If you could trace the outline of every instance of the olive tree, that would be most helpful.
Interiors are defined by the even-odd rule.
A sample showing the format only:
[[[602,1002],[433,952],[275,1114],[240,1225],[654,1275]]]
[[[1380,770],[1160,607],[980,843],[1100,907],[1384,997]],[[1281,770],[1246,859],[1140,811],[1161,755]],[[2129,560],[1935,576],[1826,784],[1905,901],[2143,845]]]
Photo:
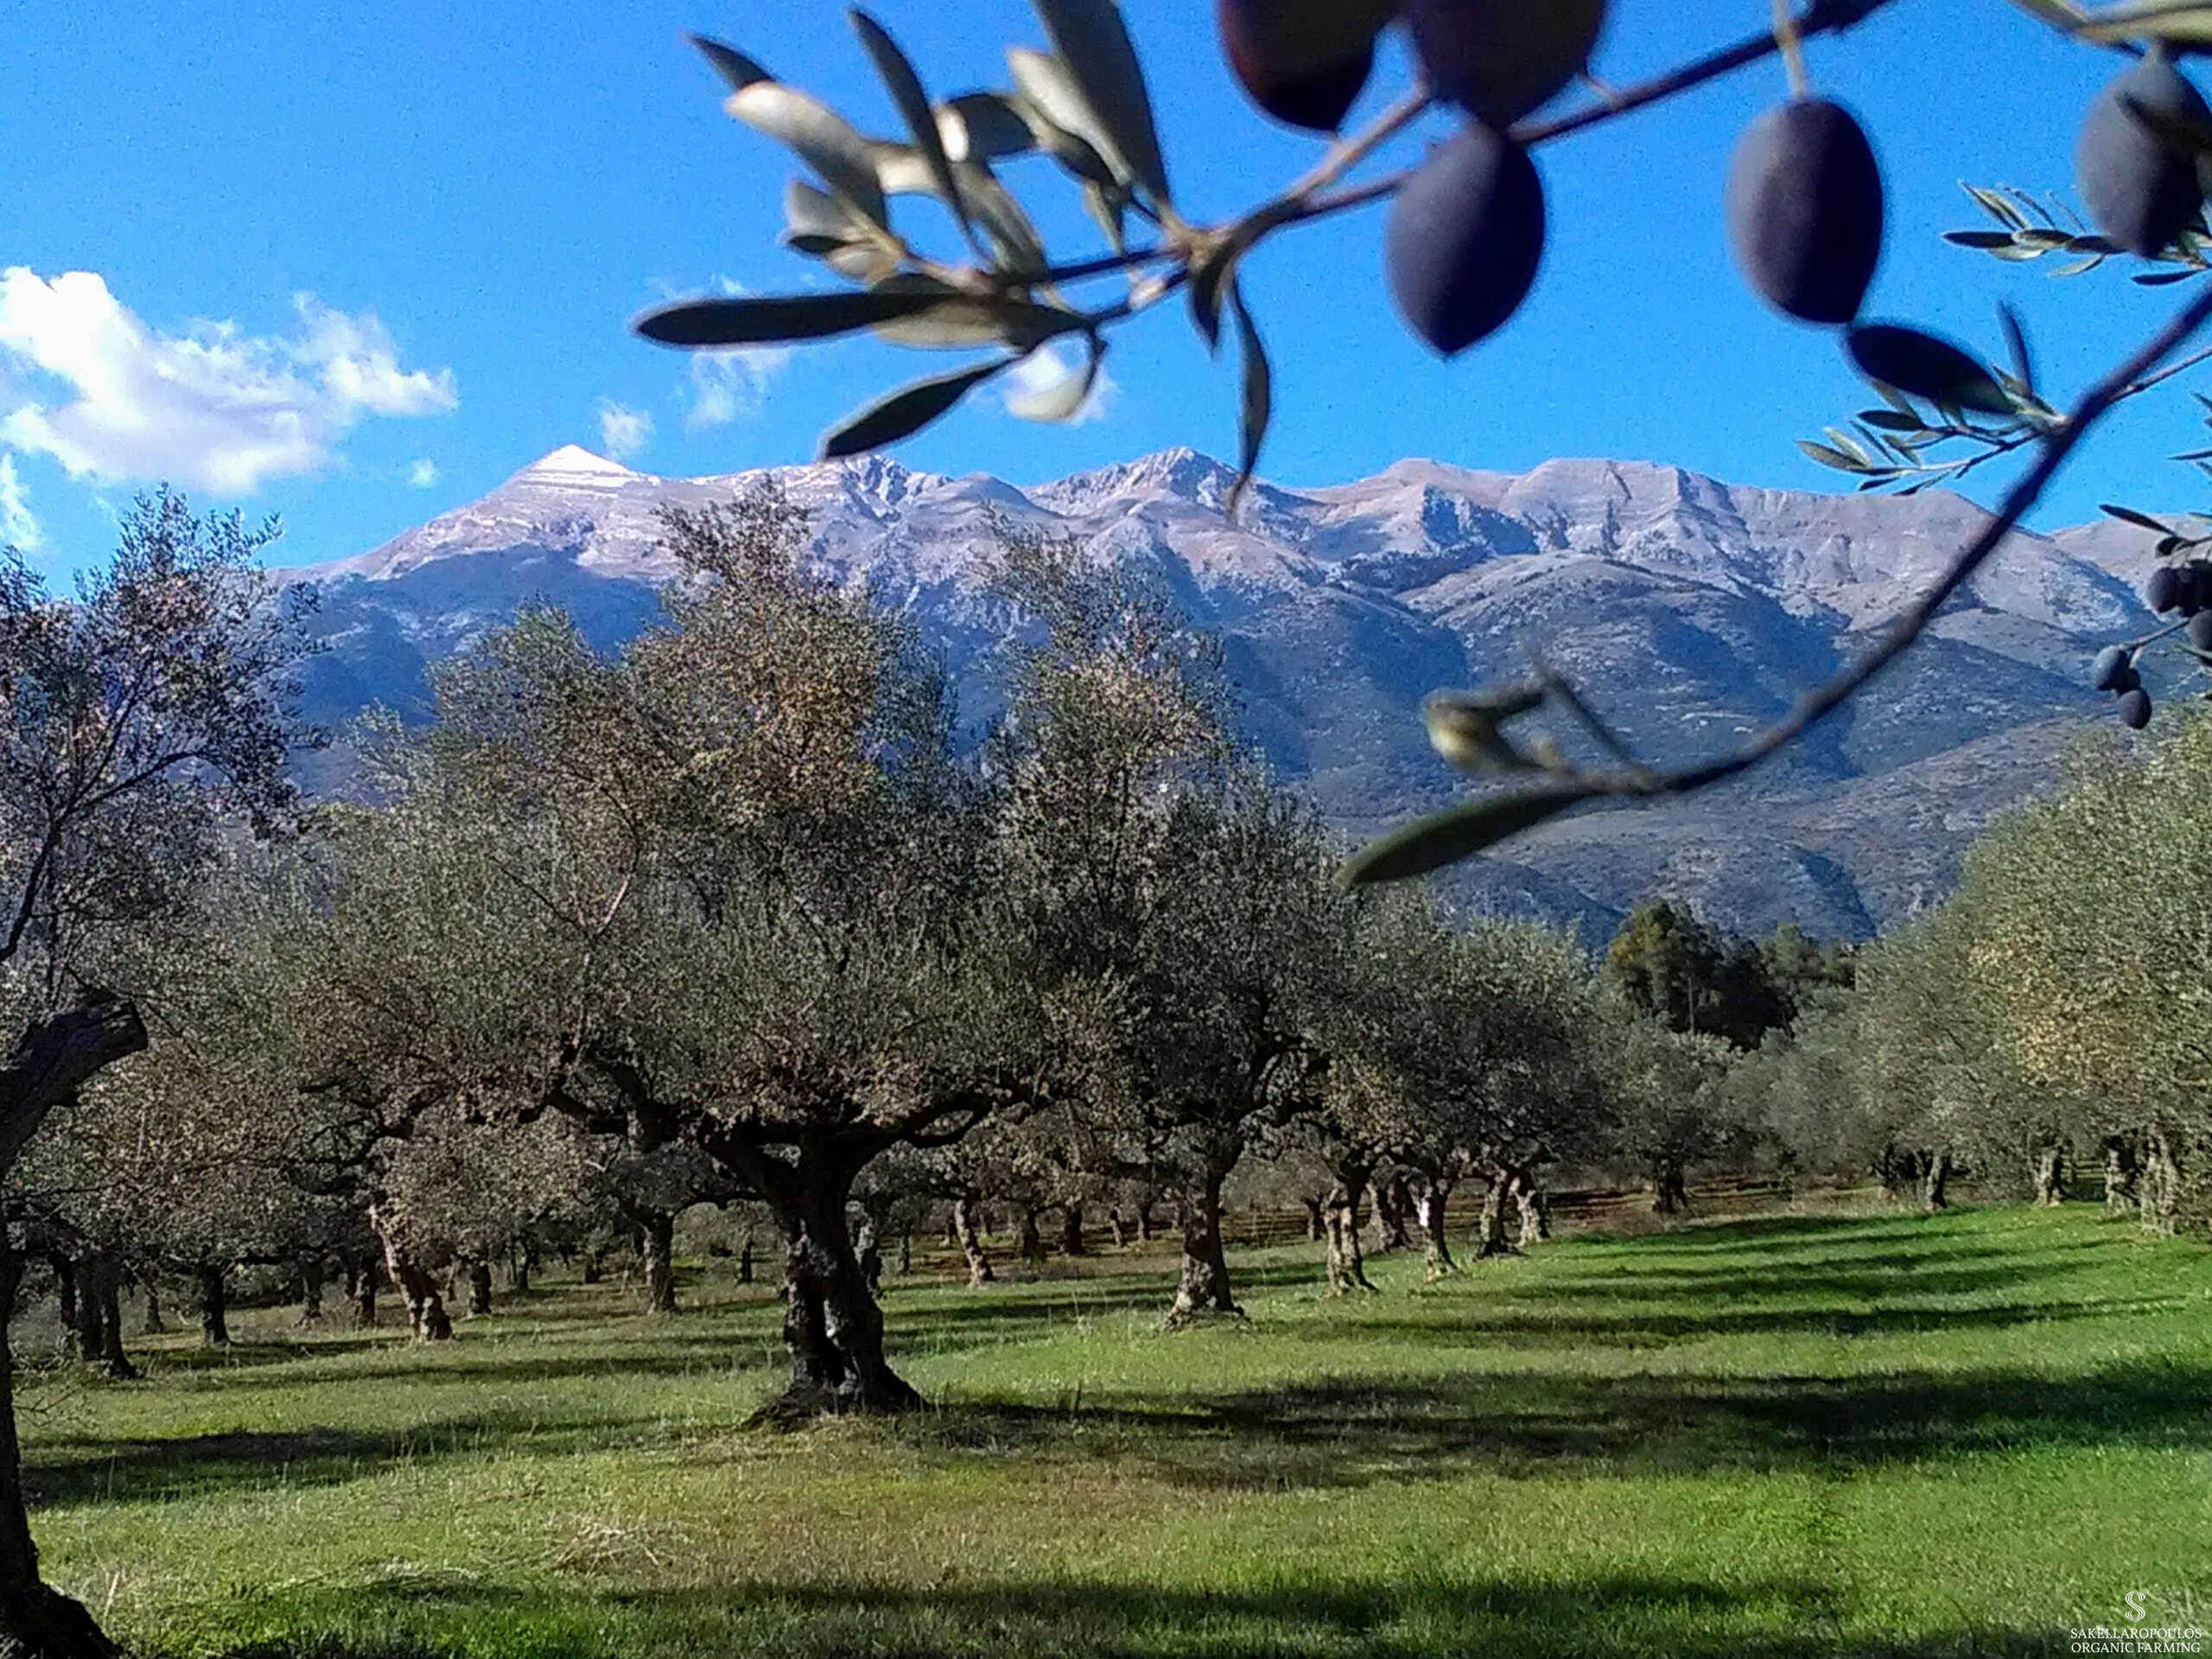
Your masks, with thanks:
[[[182,498],[165,491],[137,500],[123,519],[113,558],[80,579],[73,601],[52,595],[12,550],[0,556],[0,1013],[8,1046],[0,1056],[0,1179],[13,1168],[46,1120],[106,1068],[148,1045],[148,1028],[130,994],[133,950],[182,912],[232,823],[264,835],[288,825],[296,800],[283,766],[292,738],[289,671],[303,650],[293,601],[277,601],[255,563],[276,530],[246,531],[236,516],[195,518]],[[41,1583],[24,1503],[3,1335],[0,1337],[0,1647],[60,1654],[105,1651],[105,1644],[82,1609]],[[0,1305],[11,1301],[22,1264],[13,1236],[0,1226]]]

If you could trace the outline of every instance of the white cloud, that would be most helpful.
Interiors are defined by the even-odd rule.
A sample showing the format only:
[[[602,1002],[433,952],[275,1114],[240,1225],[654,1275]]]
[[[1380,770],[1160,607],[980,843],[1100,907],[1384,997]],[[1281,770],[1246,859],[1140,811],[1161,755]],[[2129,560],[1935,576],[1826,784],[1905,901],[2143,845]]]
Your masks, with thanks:
[[[196,322],[181,335],[155,331],[114,297],[99,273],[75,270],[46,280],[25,267],[0,271],[0,356],[33,383],[0,392],[0,443],[54,457],[73,475],[108,484],[164,479],[222,494],[249,494],[267,479],[316,470],[332,461],[338,441],[365,416],[415,416],[456,406],[453,373],[402,369],[391,338],[375,315],[338,313],[302,292],[293,298],[301,331],[291,337],[245,335],[234,322]],[[38,401],[36,378],[54,382],[59,401]]]
[[[42,530],[30,511],[12,455],[0,454],[0,544],[10,544],[26,552],[36,550],[42,541]]]
[[[624,462],[639,453],[651,442],[655,427],[650,414],[601,398],[596,406],[601,449],[608,457]]]
[[[766,346],[721,350],[703,350],[691,353],[687,372],[690,395],[683,422],[690,432],[728,424],[740,418],[751,418],[760,411],[770,383],[791,363],[795,353],[791,346]],[[724,296],[741,297],[753,291],[727,276],[716,276],[715,284]]]
[[[691,397],[684,418],[685,429],[695,431],[756,416],[762,407],[770,382],[791,360],[792,348],[773,346],[698,352],[691,357],[688,372]]]
[[[434,461],[423,457],[414,461],[408,473],[407,481],[411,488],[425,489],[434,486],[439,480],[439,470]]]
[[[1058,389],[1072,377],[1081,374],[1084,356],[1083,350],[1052,343],[1039,347],[1005,372],[1003,399],[1010,410],[1016,399]],[[1081,404],[1065,423],[1079,425],[1106,417],[1119,388],[1102,364]]]

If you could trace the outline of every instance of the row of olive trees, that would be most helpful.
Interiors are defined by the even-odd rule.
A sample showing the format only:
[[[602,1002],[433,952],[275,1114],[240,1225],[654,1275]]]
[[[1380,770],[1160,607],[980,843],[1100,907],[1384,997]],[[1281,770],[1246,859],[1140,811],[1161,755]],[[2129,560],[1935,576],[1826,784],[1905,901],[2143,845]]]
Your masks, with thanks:
[[[596,656],[559,614],[530,613],[441,673],[429,731],[375,733],[372,788],[279,855],[227,858],[195,938],[161,986],[168,1040],[85,1091],[28,1174],[41,1220],[88,1257],[111,1313],[113,1268],[194,1275],[219,1310],[223,1270],[241,1262],[342,1263],[359,1293],[380,1262],[424,1336],[450,1329],[443,1298],[456,1270],[480,1305],[495,1257],[629,1230],[664,1294],[674,1217],[698,1201],[756,1205],[779,1235],[790,1384],[774,1410],[899,1409],[916,1398],[887,1360],[872,1259],[883,1236],[945,1211],[983,1277],[976,1206],[1068,1210],[1104,1193],[1174,1217],[1183,1251],[1171,1323],[1237,1312],[1221,1231],[1224,1185],[1240,1165],[1302,1157],[1328,1173],[1336,1284],[1358,1286],[1357,1204],[1374,1181],[1415,1212],[1437,1270],[1453,1265],[1442,1217],[1456,1184],[1486,1185],[1479,1252],[1507,1249],[1506,1206],[1540,1231],[1541,1166],[1608,1157],[1703,1085],[1697,1033],[1671,1034],[1597,983],[1579,950],[1536,927],[1448,925],[1408,892],[1347,893],[1333,878],[1334,848],[1310,810],[1262,779],[1234,746],[1217,652],[1155,591],[1063,545],[1008,536],[1000,591],[1006,715],[979,747],[956,745],[945,677],[897,614],[812,568],[801,515],[770,492],[666,522],[667,543],[690,574],[668,591],[666,620],[615,658]]]
[[[1808,1164],[1880,1179],[1893,1193],[1938,1208],[1959,1171],[2044,1204],[2060,1200],[2075,1170],[2101,1169],[2108,1212],[2135,1212],[2152,1231],[2202,1230],[2212,1223],[2212,1097],[2206,1090],[2212,1045],[2207,969],[2212,921],[2212,722],[2189,721],[2147,760],[2127,760],[2100,747],[2080,753],[2062,791],[2004,820],[1971,849],[1958,891],[1942,906],[1865,955],[1856,992],[1835,995],[1738,1073],[1745,1104]]]

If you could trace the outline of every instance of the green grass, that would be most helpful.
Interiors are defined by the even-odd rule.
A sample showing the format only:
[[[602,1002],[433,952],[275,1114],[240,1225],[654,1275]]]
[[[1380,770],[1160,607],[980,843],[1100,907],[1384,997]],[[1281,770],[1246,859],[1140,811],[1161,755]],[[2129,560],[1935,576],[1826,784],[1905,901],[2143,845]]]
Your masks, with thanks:
[[[2123,1622],[2134,1590],[2156,1621],[2212,1623],[2212,1251],[2139,1236],[2081,1207],[1799,1217],[1700,1226],[1634,1240],[1573,1238],[1424,1287],[1416,1261],[1382,1258],[1372,1299],[1322,1300],[1305,1250],[1266,1252],[1243,1264],[1250,1327],[1158,1335],[1169,1262],[1108,1257],[1084,1274],[991,1288],[893,1283],[887,1311],[901,1369],[938,1405],[918,1418],[778,1433],[737,1427],[778,1381],[773,1299],[715,1280],[689,1287],[695,1309],[664,1321],[632,1317],[615,1290],[554,1286],[430,1349],[380,1334],[295,1342],[280,1311],[244,1315],[231,1353],[144,1344],[147,1380],[110,1384],[58,1366],[26,1380],[23,1428],[48,1570],[143,1653],[415,1659],[415,1656],[1028,1655],[1848,1655],[2064,1652],[2069,1627]]]

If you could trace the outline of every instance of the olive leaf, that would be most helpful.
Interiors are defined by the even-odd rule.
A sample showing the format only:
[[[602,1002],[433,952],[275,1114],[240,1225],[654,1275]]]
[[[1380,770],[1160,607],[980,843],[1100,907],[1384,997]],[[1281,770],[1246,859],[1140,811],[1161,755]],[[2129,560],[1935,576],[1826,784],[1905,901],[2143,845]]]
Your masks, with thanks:
[[[929,348],[963,348],[989,344],[1006,344],[1025,353],[1051,338],[1089,326],[1083,314],[1009,296],[970,294],[918,274],[900,274],[879,283],[870,293],[912,296],[924,302],[870,323],[879,335],[900,345]]]
[[[2100,43],[2147,39],[2195,45],[2212,44],[2212,4],[2203,0],[2122,0],[2094,14],[2082,14],[2070,26],[2075,37]]]
[[[753,83],[774,79],[759,63],[746,54],[720,41],[694,33],[687,36],[690,44],[702,54],[734,92]]]
[[[785,143],[816,172],[823,182],[877,226],[888,227],[886,202],[868,143],[837,113],[804,92],[779,82],[760,79],[740,88],[725,99],[724,109],[735,118]]]
[[[1005,54],[1038,144],[1075,176],[1104,184],[1128,185],[1135,175],[1116,150],[1065,65],[1052,54],[1026,48],[1009,47]]]
[[[940,141],[949,158],[956,162],[963,160],[986,161],[1028,153],[1037,148],[1037,137],[1012,99],[1003,93],[986,91],[960,94],[938,105],[935,113]]]
[[[913,137],[914,147],[935,188],[973,242],[973,232],[963,197],[942,140],[935,114],[912,63],[887,31],[865,11],[855,8],[848,14],[893,101]]]
[[[1610,791],[1594,785],[1559,785],[1488,794],[1416,821],[1363,848],[1341,868],[1338,879],[1349,887],[1420,876],[1464,859],[1583,802]]]
[[[1920,330],[1895,324],[1870,323],[1853,326],[1846,334],[1847,350],[1860,372],[1869,379],[1942,407],[2006,416],[2015,413],[2015,405],[1986,366],[1956,345]]]
[[[915,382],[866,408],[823,437],[817,459],[824,461],[864,453],[911,435],[951,410],[973,387],[1020,360],[1019,356],[1009,356],[950,374]]]
[[[688,347],[750,345],[833,336],[919,315],[946,303],[950,290],[925,291],[880,287],[875,289],[793,296],[728,297],[679,302],[644,313],[632,324],[635,333],[660,343]],[[973,304],[970,296],[950,296]]]
[[[2100,512],[2116,519],[2166,536],[2175,534],[2169,526],[2149,516],[2125,506],[2111,504],[2100,504]]]
[[[1224,515],[1233,519],[1242,494],[1255,474],[1258,456],[1270,421],[1272,404],[1272,374],[1267,354],[1236,282],[1230,282],[1226,300],[1237,328],[1242,358],[1242,385],[1240,404],[1240,469],[1223,505]]]
[[[1152,109],[1141,63],[1115,0],[1033,0],[1057,54],[1094,122],[1109,159],[1118,157],[1128,173],[1161,205],[1169,201],[1169,193]]]

